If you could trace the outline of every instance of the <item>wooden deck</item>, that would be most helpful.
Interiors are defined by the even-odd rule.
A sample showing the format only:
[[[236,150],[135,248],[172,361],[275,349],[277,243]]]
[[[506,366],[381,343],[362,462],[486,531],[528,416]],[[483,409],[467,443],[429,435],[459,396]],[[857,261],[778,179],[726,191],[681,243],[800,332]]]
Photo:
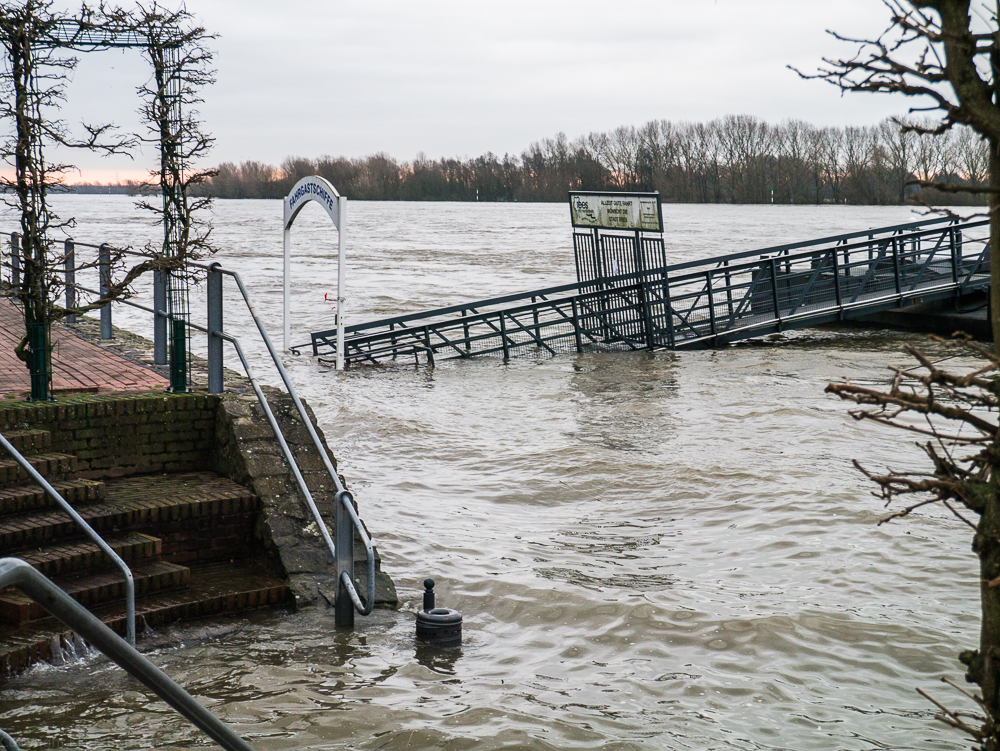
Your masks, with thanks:
[[[144,391],[167,388],[169,381],[161,375],[126,360],[113,352],[87,342],[75,335],[70,324],[56,324],[52,326],[53,364],[53,393],[96,393]],[[23,362],[16,358],[14,351],[24,331],[23,316],[11,299],[0,297],[0,398],[22,398],[30,393],[29,373]]]

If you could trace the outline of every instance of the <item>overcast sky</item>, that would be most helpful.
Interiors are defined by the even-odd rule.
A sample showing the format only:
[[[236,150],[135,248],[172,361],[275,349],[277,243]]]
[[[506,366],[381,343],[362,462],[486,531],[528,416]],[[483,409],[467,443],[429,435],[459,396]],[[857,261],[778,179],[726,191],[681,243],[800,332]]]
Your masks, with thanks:
[[[250,159],[279,164],[286,156],[363,155],[383,151],[405,161],[422,151],[431,157],[519,153],[531,142],[563,132],[572,138],[594,131],[659,119],[703,121],[729,114],[752,114],[772,122],[795,117],[820,125],[870,124],[907,109],[907,100],[894,96],[851,95],[844,97],[828,83],[800,80],[786,65],[814,70],[823,56],[850,56],[853,47],[830,38],[827,28],[849,35],[877,35],[886,25],[888,13],[880,0],[638,0],[617,3],[591,0],[507,0],[498,3],[460,0],[298,0],[292,4],[267,0],[192,0],[187,7],[210,32],[215,32],[217,83],[207,89],[201,111],[208,130],[217,138],[212,163]],[[113,121],[130,130],[138,128],[134,90],[148,72],[138,52],[105,51],[82,54],[63,115],[67,121]],[[149,153],[133,162],[74,156],[83,173],[75,179],[106,181],[134,176],[155,157]]]

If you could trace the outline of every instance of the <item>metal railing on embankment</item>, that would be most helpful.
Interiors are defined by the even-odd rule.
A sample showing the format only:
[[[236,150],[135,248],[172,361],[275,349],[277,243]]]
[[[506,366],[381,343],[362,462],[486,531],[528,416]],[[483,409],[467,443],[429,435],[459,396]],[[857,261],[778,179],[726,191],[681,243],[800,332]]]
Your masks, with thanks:
[[[128,298],[117,302],[150,313],[156,326],[186,340],[191,329],[204,333],[207,339],[208,393],[220,393],[224,390],[223,343],[229,342],[236,351],[264,414],[278,441],[286,461],[335,565],[338,588],[335,600],[336,626],[353,627],[355,611],[363,615],[371,614],[374,604],[374,582],[375,570],[373,545],[354,508],[353,495],[344,486],[298,395],[239,274],[216,263],[207,264],[188,262],[188,268],[207,272],[207,305],[205,326],[175,318],[166,311],[166,295],[155,290],[167,287],[156,281],[152,309]],[[334,525],[338,539],[334,542],[251,366],[238,337],[224,331],[223,277],[233,279],[275,367],[336,489],[334,501]],[[111,246],[107,244],[94,245],[66,239],[63,256],[67,307],[75,307],[80,292],[103,295],[110,283]],[[354,583],[354,538],[355,530],[365,547],[368,565],[365,602],[361,600]],[[10,259],[2,264],[10,270],[10,282],[15,288],[20,282],[19,238],[16,232],[10,236]],[[81,268],[96,269],[100,280],[100,290],[88,288],[76,282],[76,271]],[[100,308],[102,340],[112,338],[112,303]],[[82,265],[75,262],[77,248],[97,249],[97,260]],[[187,349],[182,346],[172,350],[187,358]],[[140,256],[144,254],[118,248],[119,253]],[[159,353],[154,353],[154,360],[159,363]]]
[[[651,268],[632,260],[630,273],[607,277],[601,270],[620,267],[611,256],[628,249],[592,246],[593,259],[582,268],[578,257],[581,280],[569,284],[352,325],[345,327],[345,359],[347,363],[378,362],[418,353],[453,359],[489,355],[506,358],[539,352],[701,348],[780,331],[853,318],[906,304],[952,298],[989,286],[988,221],[933,219]],[[335,350],[335,330],[312,333],[310,342],[292,349],[321,356]],[[638,248],[632,257],[642,259]]]
[[[136,618],[134,578],[130,568],[125,562],[113,549],[31,464],[8,440],[1,432],[0,435],[0,446],[15,460],[25,473],[49,495],[58,505],[84,532],[113,563],[121,572],[124,578],[126,597],[126,632],[128,643],[134,646],[136,638]]]
[[[10,586],[17,588],[82,637],[92,646],[110,658],[189,721],[208,735],[227,751],[253,751],[252,747],[236,734],[186,691],[129,644],[42,574],[25,561],[15,558],[1,558],[0,563],[0,590]],[[5,733],[0,733],[0,739],[5,749],[18,748],[12,738]]]

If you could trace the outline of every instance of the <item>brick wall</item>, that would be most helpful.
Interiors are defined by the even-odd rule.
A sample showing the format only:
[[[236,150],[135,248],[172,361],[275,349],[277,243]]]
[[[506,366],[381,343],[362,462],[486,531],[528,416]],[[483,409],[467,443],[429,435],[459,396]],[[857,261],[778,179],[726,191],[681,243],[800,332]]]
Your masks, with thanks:
[[[246,510],[229,513],[223,516],[192,518],[158,524],[147,529],[139,528],[139,532],[146,531],[161,538],[163,559],[175,564],[192,566],[198,564],[247,558],[258,553],[253,532],[259,511],[259,505],[255,498],[249,498],[245,504]]]
[[[214,509],[190,508],[178,511],[178,517],[131,525],[138,531],[147,531],[163,539],[162,554],[170,562],[187,565],[255,555],[266,559],[278,573],[288,575],[299,604],[314,602],[336,591],[335,573],[325,547],[261,409],[252,395],[156,394],[137,395],[100,395],[60,396],[56,403],[32,403],[0,399],[0,431],[49,430],[52,434],[51,452],[71,454],[77,458],[77,476],[96,480],[152,474],[213,471],[254,490],[238,507]],[[268,389],[268,399],[324,519],[332,525],[334,486],[288,395]],[[376,604],[397,605],[393,582],[383,571],[376,548]],[[356,578],[364,579],[367,560],[358,538],[355,542]]]
[[[81,476],[97,479],[139,474],[206,470],[213,468],[215,451],[215,419],[220,397],[206,394],[158,394],[152,395],[121,396],[101,395],[64,396],[54,403],[0,401],[0,432],[36,429],[51,430],[53,451],[74,454],[79,461]]]

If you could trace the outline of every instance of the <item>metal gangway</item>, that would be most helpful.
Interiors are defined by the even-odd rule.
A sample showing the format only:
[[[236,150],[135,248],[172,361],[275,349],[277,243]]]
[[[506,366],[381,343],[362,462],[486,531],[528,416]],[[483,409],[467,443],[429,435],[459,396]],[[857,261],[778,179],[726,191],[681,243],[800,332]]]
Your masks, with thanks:
[[[450,359],[489,355],[507,358],[542,353],[652,349],[685,349],[706,348],[781,331],[851,319],[906,305],[958,298],[989,287],[989,220],[964,221],[950,218],[936,218],[668,265],[662,239],[631,233],[574,233],[578,279],[575,283],[403,315],[345,327],[345,363],[379,363],[402,356]],[[322,357],[335,352],[336,330],[312,333],[310,342],[291,349]],[[608,270],[628,272],[608,275]]]

